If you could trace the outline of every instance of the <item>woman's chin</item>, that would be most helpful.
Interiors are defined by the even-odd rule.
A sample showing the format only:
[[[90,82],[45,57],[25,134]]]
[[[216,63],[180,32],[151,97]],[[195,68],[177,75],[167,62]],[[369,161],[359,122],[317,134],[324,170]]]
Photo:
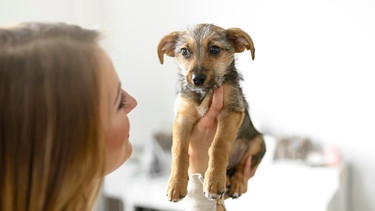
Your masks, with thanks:
[[[106,175],[111,173],[117,169],[127,161],[130,157],[133,151],[133,149],[132,144],[128,141],[127,140],[127,144],[124,145],[123,153],[121,153],[121,155],[116,158],[112,159],[109,161],[107,161],[107,165],[106,169],[105,174]],[[109,156],[111,156],[110,154]]]

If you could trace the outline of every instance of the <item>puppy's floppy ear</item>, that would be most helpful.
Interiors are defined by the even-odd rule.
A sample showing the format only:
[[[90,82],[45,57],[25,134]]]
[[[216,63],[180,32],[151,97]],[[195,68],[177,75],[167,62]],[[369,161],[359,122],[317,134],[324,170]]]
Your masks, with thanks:
[[[160,63],[163,64],[164,60],[164,54],[166,54],[168,56],[173,57],[175,56],[174,49],[175,51],[176,41],[177,37],[178,39],[179,33],[180,32],[172,32],[167,35],[163,37],[159,43],[157,50],[158,55]]]
[[[231,28],[226,30],[229,40],[231,41],[234,47],[236,53],[242,52],[246,49],[251,51],[253,61],[255,57],[255,50],[253,42],[250,36],[245,32],[239,28]]]

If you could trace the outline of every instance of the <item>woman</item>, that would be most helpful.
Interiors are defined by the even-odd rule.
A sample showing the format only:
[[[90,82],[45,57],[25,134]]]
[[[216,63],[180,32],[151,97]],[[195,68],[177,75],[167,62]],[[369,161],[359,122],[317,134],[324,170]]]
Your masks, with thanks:
[[[129,141],[129,120],[127,115],[137,104],[136,100],[121,88],[121,84],[110,58],[98,44],[100,36],[98,32],[71,25],[60,23],[27,23],[8,28],[0,28],[0,210],[92,210],[95,199],[100,188],[103,176],[113,171],[125,162],[132,153],[132,147]],[[207,166],[202,160],[208,160],[207,152],[216,128],[216,117],[222,106],[222,88],[215,91],[213,104],[207,114],[195,127],[190,146],[190,175],[203,175]],[[206,202],[201,198],[189,193],[191,200],[199,204]],[[253,175],[249,168],[250,163],[244,173],[247,179]],[[191,184],[196,188],[198,184]]]

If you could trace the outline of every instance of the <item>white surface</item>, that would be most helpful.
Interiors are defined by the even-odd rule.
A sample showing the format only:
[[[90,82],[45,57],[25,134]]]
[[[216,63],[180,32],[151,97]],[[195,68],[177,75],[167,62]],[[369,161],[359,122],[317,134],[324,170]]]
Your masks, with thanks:
[[[248,192],[244,194],[238,199],[229,199],[225,201],[228,211],[246,210],[269,211],[277,210],[300,211],[345,211],[346,191],[345,185],[346,181],[345,169],[342,167],[309,167],[297,162],[272,162],[271,158],[273,154],[274,146],[274,140],[270,137],[266,137],[266,142],[268,147],[268,151],[262,163],[259,167],[256,174],[248,183]],[[139,206],[162,210],[177,211],[184,210],[186,201],[175,203],[168,201],[165,195],[166,191],[168,173],[159,178],[148,178],[142,173],[144,168],[137,163],[130,161],[111,174],[106,177],[104,185],[104,194],[115,196],[121,198],[124,202],[126,211],[133,211],[135,206]]]
[[[247,207],[252,210],[263,211],[277,210],[300,211],[343,211],[343,206],[345,193],[340,193],[340,168],[313,167],[313,168],[294,163],[278,163],[266,166],[260,166],[255,177],[250,180],[248,184],[248,192],[237,199],[230,199],[226,200],[226,205],[228,210],[243,210]],[[174,203],[168,201],[165,195],[165,190],[167,182],[167,177],[155,178],[156,179],[147,178],[141,175],[131,175],[133,166],[132,164],[126,164],[115,172],[108,176],[105,181],[104,193],[122,198],[125,204],[126,210],[133,210],[134,206],[139,206],[163,210],[184,210],[185,205],[185,201]]]
[[[335,168],[315,167],[313,168],[293,163],[280,163],[264,168],[260,168],[255,177],[248,182],[248,192],[238,199],[232,200],[227,200],[226,203],[228,210],[244,210],[245,206],[252,210],[263,211],[279,210],[298,211],[302,210],[307,211],[327,211],[333,197],[337,193],[339,186],[339,171]]]
[[[184,206],[185,201],[177,203],[169,202],[166,197],[167,177],[168,176],[156,178],[149,178],[141,174],[140,170],[140,166],[136,163],[127,163],[114,172],[106,177],[104,184],[104,194],[114,196],[122,199],[124,203],[125,209],[127,211],[133,211],[135,207],[139,206],[156,209],[165,210],[184,210],[185,204]]]

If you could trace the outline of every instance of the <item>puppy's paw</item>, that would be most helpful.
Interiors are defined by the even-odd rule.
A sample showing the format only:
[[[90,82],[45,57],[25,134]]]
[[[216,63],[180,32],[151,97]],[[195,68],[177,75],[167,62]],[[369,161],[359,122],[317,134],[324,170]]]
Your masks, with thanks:
[[[204,185],[203,187],[205,194],[206,198],[211,199],[211,200],[216,199],[220,197],[225,193],[226,189],[226,177],[225,172],[221,174],[211,171],[207,170],[206,174],[205,175]]]
[[[230,181],[226,195],[229,197],[234,198],[232,199],[238,198],[244,193],[246,192],[247,187],[244,186],[243,180],[242,178],[241,178],[234,177],[230,178]]]
[[[168,200],[173,202],[177,202],[183,199],[187,194],[187,188],[188,178],[186,177],[179,177],[175,176],[177,177],[170,177],[167,190],[167,196]]]

